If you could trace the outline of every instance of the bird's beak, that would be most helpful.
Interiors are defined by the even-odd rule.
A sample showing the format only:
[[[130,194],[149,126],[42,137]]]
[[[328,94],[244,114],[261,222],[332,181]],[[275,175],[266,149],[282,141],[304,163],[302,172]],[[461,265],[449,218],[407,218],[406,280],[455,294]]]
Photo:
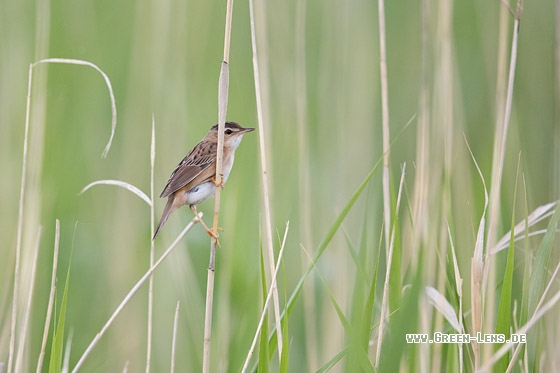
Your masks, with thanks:
[[[242,133],[246,133],[251,132],[255,130],[255,128],[244,128],[242,131]]]

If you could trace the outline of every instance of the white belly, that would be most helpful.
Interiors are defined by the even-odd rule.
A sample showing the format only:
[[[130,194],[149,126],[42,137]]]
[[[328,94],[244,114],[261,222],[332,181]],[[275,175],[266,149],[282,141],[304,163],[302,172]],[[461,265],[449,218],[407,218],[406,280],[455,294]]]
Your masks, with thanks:
[[[211,182],[207,182],[193,188],[186,192],[186,200],[187,204],[192,205],[197,205],[203,202],[214,195],[215,189],[215,185]]]

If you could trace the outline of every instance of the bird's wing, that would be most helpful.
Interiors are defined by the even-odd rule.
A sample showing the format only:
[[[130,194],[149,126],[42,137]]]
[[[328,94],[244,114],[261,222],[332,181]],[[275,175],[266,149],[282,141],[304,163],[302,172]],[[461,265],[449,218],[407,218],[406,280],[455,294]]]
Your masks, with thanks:
[[[210,181],[215,175],[216,163],[216,145],[203,141],[196,145],[178,165],[173,172],[159,198],[164,198],[191,183],[193,187],[204,182]]]

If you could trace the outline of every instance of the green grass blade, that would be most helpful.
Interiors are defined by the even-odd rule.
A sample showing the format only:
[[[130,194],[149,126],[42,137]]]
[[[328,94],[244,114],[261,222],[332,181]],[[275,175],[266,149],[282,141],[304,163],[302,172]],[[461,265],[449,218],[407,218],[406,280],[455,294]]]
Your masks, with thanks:
[[[515,252],[514,247],[515,233],[514,235],[515,221],[515,204],[517,193],[517,188],[519,176],[519,161],[518,163],[516,181],[514,191],[512,207],[511,232],[507,261],[505,270],[501,296],[498,311],[496,330],[496,334],[504,334],[507,341],[509,339],[511,327],[512,327],[511,318],[512,290],[514,266],[514,256]],[[509,354],[507,354],[502,357],[498,363],[494,365],[493,369],[496,373],[506,371],[509,361]],[[501,344],[494,344],[494,351],[497,351],[501,346]]]
[[[264,373],[268,373],[269,369],[268,330],[268,313],[266,313],[260,334],[259,360],[258,363],[258,371]],[[261,277],[263,304],[267,298],[267,293],[266,278],[264,260],[263,256],[262,245],[261,244],[260,257]]]
[[[281,318],[282,326],[282,331],[283,347],[281,356],[280,361],[280,367],[279,371],[282,373],[289,373],[289,350],[290,352],[289,343],[289,318]],[[286,278],[287,278],[283,261],[282,260],[283,278],[284,300],[287,298],[286,289],[287,288],[286,283]]]
[[[343,350],[338,353],[332,358],[319,368],[316,373],[324,373],[329,371],[341,360],[348,354],[348,347],[345,347]]]
[[[313,268],[314,264],[322,255],[349,212],[368,184],[382,162],[383,158],[381,156],[354,193],[335,221],[331,226],[328,232],[318,247],[313,256],[312,261],[305,270],[301,276],[299,281],[295,287],[281,316],[282,319],[290,316],[297,300],[303,288],[303,284],[309,274]],[[269,350],[273,351],[277,348],[276,331],[274,328],[269,335]],[[397,141],[399,137],[410,125],[415,117],[414,115],[394,139],[391,146]]]
[[[389,280],[389,312],[390,312],[399,308],[401,303],[402,281],[401,265],[402,265],[402,251],[400,226],[399,222],[397,201],[397,197],[392,190],[391,196],[392,222],[391,233],[391,237],[394,237],[392,253],[391,266]],[[392,181],[390,185],[395,185]]]
[[[349,212],[375,173],[381,163],[381,158],[375,165],[354,193],[335,221],[331,226],[327,234],[319,245],[312,258],[311,262],[307,267],[301,276],[299,281],[295,287],[282,314],[281,318],[283,319],[290,316],[297,300],[302,291],[304,282],[314,266],[314,264],[322,255]],[[269,350],[271,354],[277,348],[276,333],[276,329],[273,329],[269,337]]]
[[[379,364],[379,372],[398,372],[400,364],[406,349],[414,349],[416,345],[408,345],[406,342],[406,333],[415,333],[418,319],[418,303],[422,280],[422,255],[420,255],[418,269],[413,279],[411,288],[404,294],[401,307],[391,318],[388,332],[384,339]]]
[[[317,270],[317,272],[320,278],[339,319],[345,330],[349,343],[349,352],[348,367],[347,371],[373,371],[373,367],[368,358],[366,350],[362,349],[359,343],[359,336],[355,327],[348,320],[324,279]]]
[[[553,243],[555,234],[560,216],[560,205],[558,205],[550,221],[546,232],[537,250],[536,256],[533,265],[529,288],[529,296],[528,305],[529,315],[533,314],[537,304],[543,292],[545,281],[545,277],[548,272],[548,264]]]
[[[528,310],[527,315],[530,317],[534,313],[539,300],[543,293],[548,269],[548,265],[556,231],[560,217],[560,205],[558,205],[550,221],[546,232],[537,250],[534,262],[533,263],[529,286]],[[539,343],[540,337],[540,332],[539,328],[535,328],[529,332],[527,339],[527,346],[529,353],[529,364],[530,368],[538,369],[540,350],[543,345]]]
[[[383,230],[381,230],[379,242],[377,250],[377,254],[374,272],[370,285],[368,298],[364,310],[364,324],[371,325],[373,317],[373,311],[375,299],[377,283],[380,258],[382,241],[383,235]],[[367,351],[369,347],[370,332],[372,328],[368,326],[368,329],[363,331],[361,341],[363,348]]]
[[[71,252],[67,273],[63,295],[60,308],[60,311],[56,327],[53,333],[53,337],[49,367],[49,373],[57,373],[61,372],[62,366],[62,361],[64,345],[64,331],[68,297],[68,293],[72,256]]]

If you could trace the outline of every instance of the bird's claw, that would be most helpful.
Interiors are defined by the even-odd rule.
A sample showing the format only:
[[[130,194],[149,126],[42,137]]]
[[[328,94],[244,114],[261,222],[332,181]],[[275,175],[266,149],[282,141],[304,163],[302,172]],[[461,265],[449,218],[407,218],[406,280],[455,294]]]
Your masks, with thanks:
[[[223,174],[221,174],[220,181],[218,182],[215,177],[213,179],[212,177],[212,182],[216,187],[220,187],[222,190],[225,186],[225,182],[224,181]]]
[[[216,244],[221,247],[221,246],[220,242],[218,238],[218,234],[213,232],[213,230],[206,228],[206,231],[210,237],[214,238],[216,240]],[[218,230],[221,230],[221,228],[218,228]]]

